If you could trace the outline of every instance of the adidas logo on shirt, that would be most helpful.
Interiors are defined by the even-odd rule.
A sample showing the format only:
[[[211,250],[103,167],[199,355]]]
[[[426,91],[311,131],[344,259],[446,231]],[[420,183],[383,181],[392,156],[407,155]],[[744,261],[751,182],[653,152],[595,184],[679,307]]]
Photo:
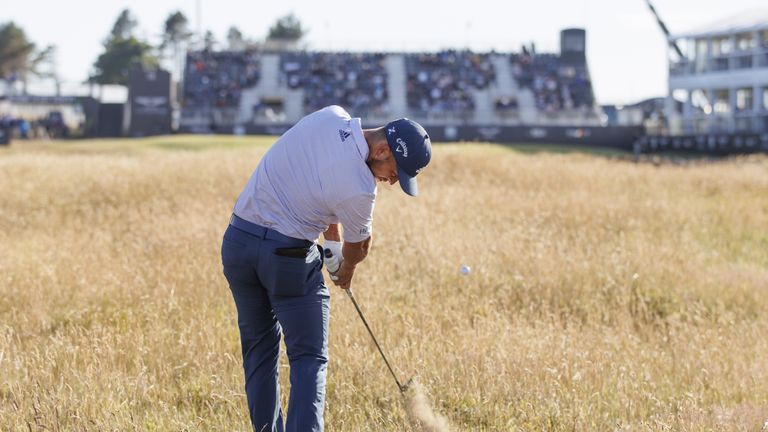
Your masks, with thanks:
[[[351,131],[349,130],[345,130],[339,129],[339,134],[342,142],[345,142],[347,138],[351,135]]]

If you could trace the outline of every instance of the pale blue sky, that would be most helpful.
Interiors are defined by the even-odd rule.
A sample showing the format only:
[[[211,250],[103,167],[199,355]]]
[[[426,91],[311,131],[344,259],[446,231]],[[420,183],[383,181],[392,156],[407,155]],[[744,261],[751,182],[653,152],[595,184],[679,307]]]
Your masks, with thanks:
[[[294,0],[267,1],[200,0],[202,30],[211,30],[222,42],[230,25],[234,25],[251,38],[262,39],[277,18],[293,11],[310,30],[306,40],[311,48],[329,50],[431,51],[446,48],[469,48],[476,50],[519,51],[521,43],[535,42],[538,51],[558,51],[560,29],[570,27],[581,27],[587,30],[587,53],[598,103],[628,103],[666,93],[667,67],[666,43],[644,0],[539,0],[525,1],[475,0],[468,2],[452,2],[392,0],[381,2],[362,2]],[[4,0],[0,13],[0,22],[11,20],[23,28],[31,39],[40,45],[53,44],[58,46],[59,73],[67,82],[80,82],[86,78],[116,17],[122,9],[129,7],[139,22],[138,34],[155,42],[161,32],[164,19],[173,11],[180,10],[190,19],[193,29],[197,28],[197,0],[66,0]],[[747,10],[765,8],[766,0],[655,0],[654,4],[673,33],[689,30]]]

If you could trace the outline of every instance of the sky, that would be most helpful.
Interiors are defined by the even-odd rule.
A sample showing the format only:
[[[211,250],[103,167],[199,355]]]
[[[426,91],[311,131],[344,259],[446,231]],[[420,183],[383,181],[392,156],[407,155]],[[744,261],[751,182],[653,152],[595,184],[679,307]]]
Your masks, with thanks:
[[[56,59],[59,74],[65,83],[80,83],[86,79],[96,58],[103,50],[102,44],[121,10],[129,8],[138,21],[137,35],[157,44],[167,15],[179,10],[188,17],[192,30],[212,31],[219,41],[225,41],[228,28],[235,25],[250,39],[262,40],[279,17],[293,12],[309,31],[304,42],[312,49],[364,51],[433,51],[449,48],[480,51],[519,52],[522,44],[535,43],[537,52],[559,52],[559,30],[574,27],[587,29],[587,57],[596,97],[599,104],[628,104],[647,98],[667,95],[667,52],[666,41],[644,0],[474,0],[470,2],[391,0],[380,2],[325,0],[240,1],[230,0],[21,0],[4,0],[0,11],[0,23],[14,20],[38,46],[55,45],[58,50]],[[746,11],[767,9],[765,0],[653,0],[655,7],[673,33],[682,33]]]

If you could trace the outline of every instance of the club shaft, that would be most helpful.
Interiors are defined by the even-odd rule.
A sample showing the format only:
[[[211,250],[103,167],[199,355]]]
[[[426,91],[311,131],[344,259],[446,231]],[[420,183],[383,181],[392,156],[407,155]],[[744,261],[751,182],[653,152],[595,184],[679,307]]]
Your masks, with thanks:
[[[399,381],[397,377],[378,342],[373,333],[352,293],[351,288],[344,291],[346,291],[357,311],[366,328],[382,357],[394,379],[397,385],[399,390],[402,392],[404,388]]]

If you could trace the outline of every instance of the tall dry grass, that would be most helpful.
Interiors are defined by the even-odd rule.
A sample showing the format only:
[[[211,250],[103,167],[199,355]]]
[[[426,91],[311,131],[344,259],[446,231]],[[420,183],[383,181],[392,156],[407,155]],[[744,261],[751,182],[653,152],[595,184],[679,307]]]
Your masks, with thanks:
[[[457,430],[760,431],[768,417],[768,159],[761,157],[686,166],[635,164],[587,154],[523,153],[492,145],[438,145],[431,165],[420,177],[421,196],[413,200],[394,187],[381,187],[375,213],[373,250],[358,270],[353,288],[375,332],[403,381],[416,374],[438,413],[446,416]],[[244,431],[248,429],[234,305],[221,272],[219,244],[235,199],[264,151],[264,146],[219,149],[190,146],[178,146],[200,151],[169,151],[133,142],[24,147],[0,151],[0,430],[199,430]],[[403,401],[347,297],[333,290],[326,426],[328,431],[411,430]],[[462,263],[473,267],[469,278],[458,274]]]

